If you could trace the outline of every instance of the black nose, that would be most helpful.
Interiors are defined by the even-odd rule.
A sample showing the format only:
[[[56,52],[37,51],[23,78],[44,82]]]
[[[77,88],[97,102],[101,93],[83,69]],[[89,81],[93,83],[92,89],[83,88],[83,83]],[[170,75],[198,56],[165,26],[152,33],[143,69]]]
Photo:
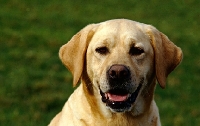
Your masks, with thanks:
[[[113,65],[113,67],[112,65],[108,71],[108,76],[109,80],[116,81],[121,81],[119,82],[124,81],[130,78],[130,72],[128,68],[126,66],[122,65]]]

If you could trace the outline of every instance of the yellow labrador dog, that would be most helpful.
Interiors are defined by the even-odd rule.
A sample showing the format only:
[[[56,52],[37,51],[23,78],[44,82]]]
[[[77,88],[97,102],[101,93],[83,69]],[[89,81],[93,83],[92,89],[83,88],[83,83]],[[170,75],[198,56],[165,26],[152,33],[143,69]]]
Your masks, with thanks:
[[[59,54],[60,58],[65,66],[73,73],[73,85],[76,86],[80,79],[80,85],[69,98],[60,113],[54,117],[49,126],[160,126],[160,119],[158,109],[154,100],[154,91],[157,80],[161,87],[164,88],[166,84],[166,79],[169,73],[173,71],[176,66],[182,61],[182,53],[181,49],[171,42],[166,35],[159,31],[153,26],[125,19],[116,19],[100,23],[88,25],[75,35],[72,38],[69,42],[61,47]]]

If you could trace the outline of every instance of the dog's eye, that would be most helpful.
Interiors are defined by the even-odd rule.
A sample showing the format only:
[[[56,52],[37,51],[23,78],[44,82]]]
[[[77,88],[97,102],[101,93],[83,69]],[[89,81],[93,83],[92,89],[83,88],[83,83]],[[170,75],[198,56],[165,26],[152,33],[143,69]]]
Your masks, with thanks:
[[[107,47],[99,47],[95,49],[96,52],[103,55],[107,54],[109,52]]]
[[[129,54],[135,56],[140,55],[145,52],[144,51],[142,48],[136,47],[134,47],[134,46],[130,48]]]

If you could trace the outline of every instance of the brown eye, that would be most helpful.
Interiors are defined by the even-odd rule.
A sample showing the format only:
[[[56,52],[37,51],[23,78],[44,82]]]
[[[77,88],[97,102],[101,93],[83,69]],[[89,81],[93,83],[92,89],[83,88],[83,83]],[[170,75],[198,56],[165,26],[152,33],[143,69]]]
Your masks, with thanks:
[[[107,47],[99,47],[95,49],[96,52],[103,55],[107,54],[109,52]]]
[[[130,48],[129,54],[135,56],[142,55],[140,54],[144,53],[144,50],[138,47],[134,47],[134,46]]]

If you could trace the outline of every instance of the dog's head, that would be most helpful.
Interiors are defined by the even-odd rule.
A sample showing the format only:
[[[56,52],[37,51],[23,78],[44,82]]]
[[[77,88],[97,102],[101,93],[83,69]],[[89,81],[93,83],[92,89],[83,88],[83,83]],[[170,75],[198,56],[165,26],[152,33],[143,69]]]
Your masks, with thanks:
[[[117,112],[121,112],[130,111],[134,107],[142,106],[142,110],[144,106],[141,105],[144,100],[145,93],[153,97],[150,91],[153,92],[156,78],[161,87],[164,88],[166,83],[166,79],[168,75],[180,62],[182,58],[182,52],[180,48],[176,46],[162,33],[152,26],[124,19],[120,19],[116,20],[112,20],[97,24],[92,24],[87,26],[75,35],[73,37],[69,42],[61,47],[59,55],[65,66],[73,73],[73,85],[76,85],[81,77],[89,89],[99,93],[93,93],[96,97],[101,99],[102,103],[112,111]]]

